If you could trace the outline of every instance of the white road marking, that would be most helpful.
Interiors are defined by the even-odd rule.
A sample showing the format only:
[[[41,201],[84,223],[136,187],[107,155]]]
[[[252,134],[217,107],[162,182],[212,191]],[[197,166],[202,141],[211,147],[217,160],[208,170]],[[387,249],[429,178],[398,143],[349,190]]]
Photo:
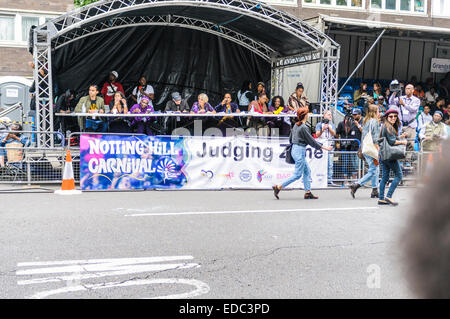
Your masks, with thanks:
[[[194,258],[191,256],[164,256],[160,257],[127,258],[111,259],[100,259],[30,262],[17,263],[18,267],[37,267],[39,268],[21,269],[16,271],[16,276],[32,276],[50,274],[55,276],[18,280],[18,285],[24,285],[43,284],[53,282],[66,282],[66,287],[59,288],[34,294],[29,298],[43,298],[54,295],[72,292],[118,287],[123,287],[139,285],[164,284],[182,284],[194,286],[196,288],[189,292],[180,294],[156,297],[157,298],[187,298],[203,294],[209,292],[209,285],[200,281],[191,279],[165,278],[124,280],[120,282],[86,283],[81,284],[81,280],[91,279],[95,279],[108,276],[115,276],[141,273],[183,269],[201,267],[196,263],[165,263],[171,261],[190,260]],[[68,274],[66,275],[56,275],[58,274]]]
[[[235,214],[258,213],[272,213],[295,212],[309,212],[332,211],[341,211],[364,210],[376,210],[380,207],[346,207],[344,208],[310,208],[288,209],[283,209],[261,210],[247,210],[225,211],[203,211],[183,212],[161,213],[145,213],[145,210],[135,209],[127,209],[128,212],[134,211],[136,212],[140,212],[142,213],[129,214],[123,215],[126,217],[156,216],[166,216],[189,215],[197,215],[220,214]]]
[[[103,264],[107,263],[111,265],[123,265],[132,264],[153,263],[170,261],[183,260],[191,260],[195,257],[191,256],[164,256],[160,257],[152,257],[130,258],[101,259],[75,260],[56,261],[36,262],[23,262],[16,264],[20,267],[43,266],[69,265],[78,264]]]

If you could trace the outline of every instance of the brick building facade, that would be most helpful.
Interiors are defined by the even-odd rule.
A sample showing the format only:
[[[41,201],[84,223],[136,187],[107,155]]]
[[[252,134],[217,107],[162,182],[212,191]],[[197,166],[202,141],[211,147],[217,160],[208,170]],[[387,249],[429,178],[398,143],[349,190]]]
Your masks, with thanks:
[[[450,0],[321,0],[267,0],[267,2],[300,18],[307,21],[312,21],[320,15],[324,15],[334,18],[343,18],[358,21],[378,21],[388,23],[427,27],[450,28]],[[0,0],[0,76],[19,76],[31,78],[32,72],[27,63],[33,59],[27,49],[27,31],[31,24],[43,23],[47,20],[73,9],[73,0],[55,0],[51,1],[37,0]],[[335,41],[340,41],[338,36]],[[393,3],[394,7],[389,8]]]
[[[29,25],[39,23],[45,23],[46,19],[51,19],[73,9],[73,0],[54,0],[50,1],[34,0],[0,0],[0,76],[19,76],[28,78],[32,78],[32,71],[28,65],[28,61],[32,61],[32,56],[28,51],[27,40]]]

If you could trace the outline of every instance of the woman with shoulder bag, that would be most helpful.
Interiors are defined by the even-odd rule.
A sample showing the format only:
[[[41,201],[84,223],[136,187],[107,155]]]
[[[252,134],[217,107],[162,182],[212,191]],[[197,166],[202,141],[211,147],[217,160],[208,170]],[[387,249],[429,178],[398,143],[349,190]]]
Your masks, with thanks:
[[[382,169],[382,178],[380,184],[380,191],[378,205],[391,205],[396,206],[399,204],[392,200],[392,196],[395,190],[402,179],[402,172],[398,159],[382,159],[380,161]],[[395,107],[391,107],[385,114],[383,126],[380,136],[385,139],[390,146],[401,145],[407,145],[407,140],[401,140],[399,139],[405,135],[398,136],[398,132],[400,127],[400,121],[398,117],[398,109]],[[391,169],[393,172],[395,177],[390,186],[387,194],[385,198],[385,187],[389,179]]]
[[[274,196],[279,199],[278,195],[282,188],[284,188],[295,181],[299,179],[303,176],[303,180],[305,193],[304,198],[307,199],[319,199],[311,193],[311,171],[306,159],[306,146],[309,145],[316,149],[323,149],[331,152],[332,148],[323,146],[314,139],[305,124],[308,119],[308,107],[300,107],[297,111],[298,123],[297,121],[291,131],[292,141],[292,146],[291,155],[295,162],[295,170],[293,175],[282,184],[273,186]]]
[[[351,185],[350,184],[351,195],[354,199],[356,192],[361,186],[370,181],[372,188],[371,198],[378,198],[379,194],[378,192],[378,188],[379,170],[378,159],[367,155],[363,153],[363,156],[369,167],[368,172],[357,182]],[[379,149],[378,145],[379,127],[379,111],[377,105],[372,104],[368,106],[368,111],[363,121],[363,127],[361,141],[365,142],[364,141],[366,136],[370,133],[372,137],[372,141],[374,145],[377,150]],[[361,150],[363,146],[362,144]]]

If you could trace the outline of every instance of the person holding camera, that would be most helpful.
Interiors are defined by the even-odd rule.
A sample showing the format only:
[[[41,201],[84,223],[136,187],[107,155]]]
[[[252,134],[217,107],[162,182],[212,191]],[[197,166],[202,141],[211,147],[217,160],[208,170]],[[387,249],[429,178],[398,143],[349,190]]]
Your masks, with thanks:
[[[362,130],[362,126],[360,123],[362,119],[362,111],[358,108],[354,108],[350,113],[346,114],[343,121],[339,123],[336,132],[340,139],[343,139],[339,142],[340,146],[340,151],[342,152],[344,165],[343,170],[344,176],[350,179],[357,179],[358,161],[358,157],[356,153],[358,151],[361,138]],[[353,152],[348,154],[344,152]]]
[[[12,124],[10,127],[10,132],[6,131],[5,133],[0,136],[0,167],[3,167],[5,164],[5,159],[7,156],[6,145],[12,143],[17,143],[23,145],[23,147],[28,147],[31,143],[28,136],[26,136],[19,131],[22,131],[22,126],[19,124]]]
[[[335,126],[332,122],[332,114],[330,110],[326,110],[323,115],[323,119],[322,122],[318,123],[315,128],[316,132],[316,136],[319,142],[326,146],[330,146],[332,151],[334,148],[334,139],[336,136],[336,130]],[[339,186],[333,183],[333,168],[334,154],[331,152],[328,153],[328,186]]]
[[[396,105],[399,109],[399,119],[401,123],[401,131],[408,140],[407,151],[413,151],[416,137],[416,132],[417,124],[416,117],[420,107],[420,99],[413,95],[414,91],[414,85],[410,83],[405,88],[405,95],[399,96],[400,89],[395,86],[399,83],[394,80],[391,84],[391,90],[393,93],[389,100],[389,106]]]
[[[142,76],[139,80],[138,84],[133,90],[131,97],[132,101],[136,104],[140,104],[142,96],[146,96],[150,99],[150,104],[153,108],[153,104],[152,102],[154,98],[154,90],[152,86],[147,83],[147,81],[146,77]]]

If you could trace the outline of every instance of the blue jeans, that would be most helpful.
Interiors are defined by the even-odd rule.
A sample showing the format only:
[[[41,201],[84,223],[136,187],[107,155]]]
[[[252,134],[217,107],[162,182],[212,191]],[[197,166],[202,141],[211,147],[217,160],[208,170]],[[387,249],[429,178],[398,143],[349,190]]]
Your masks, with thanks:
[[[368,172],[357,182],[359,185],[363,185],[369,181],[371,181],[372,188],[378,188],[379,172],[379,166],[376,166],[373,161],[373,158],[369,156],[365,155],[364,156],[364,157],[369,167]]]
[[[306,147],[295,144],[293,144],[291,153],[293,158],[295,162],[295,170],[293,175],[282,184],[282,188],[284,188],[290,184],[301,178],[303,174],[304,191],[311,191],[311,171],[305,157],[306,153]]]
[[[332,182],[333,176],[334,153],[331,151],[329,151],[328,154],[328,182]]]
[[[398,160],[394,160],[392,161],[381,161],[382,173],[382,178],[380,183],[379,196],[379,200],[384,200],[385,192],[385,186],[389,180],[390,174],[391,169],[394,174],[394,179],[391,184],[387,193],[386,197],[391,198],[395,190],[402,179],[402,173],[400,165]]]

